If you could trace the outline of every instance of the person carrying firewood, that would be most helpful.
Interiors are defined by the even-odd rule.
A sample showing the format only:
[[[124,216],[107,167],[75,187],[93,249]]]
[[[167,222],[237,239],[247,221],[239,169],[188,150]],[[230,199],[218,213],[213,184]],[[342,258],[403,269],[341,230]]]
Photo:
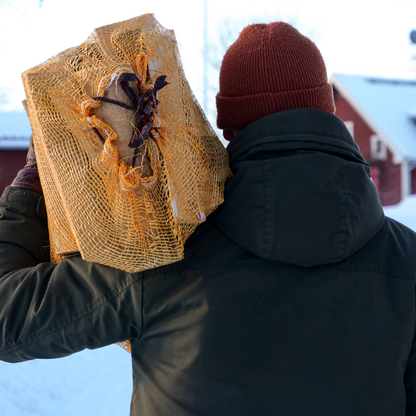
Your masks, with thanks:
[[[196,196],[187,209],[173,182],[162,183],[170,174],[163,148],[175,137],[161,110],[153,108],[160,119],[146,119],[142,126],[136,118],[133,123],[147,147],[149,173],[162,172],[153,186],[159,190],[146,200],[150,214],[133,224],[140,229],[155,225],[146,241],[150,247],[167,233],[174,248],[165,264],[156,264],[160,251],[147,267],[133,270],[143,259],[136,252],[125,255],[123,231],[117,239],[103,238],[94,225],[111,226],[118,218],[111,205],[123,208],[127,197],[138,216],[146,208],[134,208],[146,198],[146,176],[136,171],[131,159],[125,165],[116,158],[117,142],[96,115],[100,105],[117,105],[105,99],[121,102],[119,92],[97,88],[82,107],[72,106],[73,122],[65,124],[67,142],[60,144],[63,153],[75,140],[69,131],[80,122],[95,146],[77,145],[79,157],[72,172],[73,158],[62,170],[52,163],[56,153],[41,134],[34,137],[36,154],[45,171],[39,183],[35,159],[29,153],[28,164],[0,199],[0,359],[11,362],[58,357],[127,340],[131,349],[134,379],[131,415],[209,416],[404,416],[416,415],[416,367],[415,324],[416,234],[402,224],[385,217],[370,172],[370,168],[343,122],[336,117],[332,89],[328,81],[324,61],[316,45],[284,21],[247,26],[223,57],[217,101],[218,126],[230,142],[227,148],[232,176],[222,167],[225,184],[224,202],[210,213]],[[47,205],[66,183],[79,185],[88,207],[102,200],[107,213],[98,220],[86,210],[78,221],[76,204],[59,197],[56,208]],[[177,241],[184,233],[166,230],[158,217],[167,213],[186,231],[187,224],[200,222],[187,236],[182,259],[171,260],[178,251]],[[133,75],[127,75],[124,91],[141,89]],[[89,184],[113,190],[106,194],[90,193]],[[106,243],[119,253],[107,265]],[[166,106],[167,84],[156,99]],[[73,226],[61,231],[60,215]],[[184,98],[178,94],[168,107],[178,105]],[[134,116],[147,113],[135,103]],[[53,244],[54,262],[50,262],[48,244]],[[202,158],[195,170],[204,169]],[[193,115],[187,111],[183,123]],[[186,151],[195,153],[199,145]]]

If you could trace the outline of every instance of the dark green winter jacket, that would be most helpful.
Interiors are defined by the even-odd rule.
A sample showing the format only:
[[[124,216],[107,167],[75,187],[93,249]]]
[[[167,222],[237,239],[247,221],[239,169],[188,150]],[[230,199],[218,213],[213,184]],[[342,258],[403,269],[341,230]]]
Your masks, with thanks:
[[[275,114],[254,123],[233,139],[228,147],[233,175],[227,182],[225,201],[187,241],[184,261],[140,273],[131,274],[88,262],[77,256],[65,259],[58,265],[48,263],[48,236],[43,198],[38,193],[14,187],[7,188],[0,202],[0,359],[11,362],[50,357],[60,357],[88,348],[93,349],[127,339],[131,340],[134,380],[131,415],[144,416],[393,416],[416,415],[416,349],[414,345],[415,323],[416,234],[404,226],[384,216],[368,166],[341,120],[331,114],[315,110],[294,110]]]

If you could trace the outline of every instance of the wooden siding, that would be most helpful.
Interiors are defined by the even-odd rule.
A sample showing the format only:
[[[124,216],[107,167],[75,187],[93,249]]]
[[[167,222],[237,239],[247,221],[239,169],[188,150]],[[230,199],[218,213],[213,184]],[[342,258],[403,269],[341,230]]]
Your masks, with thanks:
[[[27,150],[0,150],[0,196],[6,187],[11,184],[16,175],[19,170],[23,168],[26,162],[26,158]]]
[[[416,166],[411,172],[411,194],[416,194]]]
[[[387,145],[387,156],[386,160],[379,160],[375,161],[371,160],[371,136],[376,134],[366,123],[362,118],[352,107],[336,90],[335,92],[336,115],[344,121],[352,121],[354,124],[353,130],[354,134],[354,138],[358,145],[366,161],[373,167],[379,167],[372,172],[378,172],[378,177],[375,181],[377,185],[380,200],[383,206],[393,205],[398,203],[402,200],[401,185],[401,164],[397,164],[393,163],[393,155]]]

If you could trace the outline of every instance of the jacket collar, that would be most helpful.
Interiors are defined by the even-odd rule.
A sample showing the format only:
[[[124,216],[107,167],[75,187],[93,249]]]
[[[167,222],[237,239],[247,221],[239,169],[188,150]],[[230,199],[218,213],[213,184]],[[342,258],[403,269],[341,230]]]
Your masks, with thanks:
[[[317,110],[300,109],[273,114],[250,125],[230,142],[228,147],[233,175],[226,183],[225,202],[207,219],[230,239],[249,252],[264,259],[289,263],[305,267],[334,263],[346,259],[366,244],[379,230],[384,222],[384,214],[378,198],[376,188],[370,177],[370,168],[362,156],[356,144],[341,120],[332,114]]]
[[[246,128],[231,141],[227,148],[230,158],[231,165],[243,159],[248,158],[261,147],[262,151],[270,149],[290,150],[305,147],[305,141],[313,149],[319,150],[326,146],[335,153],[339,153],[368,165],[365,161],[358,146],[346,128],[342,120],[330,113],[318,110],[308,109],[296,109],[272,114],[253,123]]]

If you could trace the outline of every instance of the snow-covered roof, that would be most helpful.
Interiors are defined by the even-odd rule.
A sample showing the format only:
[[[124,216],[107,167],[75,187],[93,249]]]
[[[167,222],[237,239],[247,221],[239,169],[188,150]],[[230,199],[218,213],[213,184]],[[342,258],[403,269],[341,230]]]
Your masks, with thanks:
[[[22,111],[23,112],[0,111],[0,150],[23,149],[27,149],[28,147],[31,134],[31,127],[26,112]]]
[[[386,79],[366,76],[334,74],[330,81],[334,86],[365,121],[375,133],[379,135],[390,144],[394,152],[398,153],[400,157],[408,161],[416,161],[416,80],[406,80]]]

